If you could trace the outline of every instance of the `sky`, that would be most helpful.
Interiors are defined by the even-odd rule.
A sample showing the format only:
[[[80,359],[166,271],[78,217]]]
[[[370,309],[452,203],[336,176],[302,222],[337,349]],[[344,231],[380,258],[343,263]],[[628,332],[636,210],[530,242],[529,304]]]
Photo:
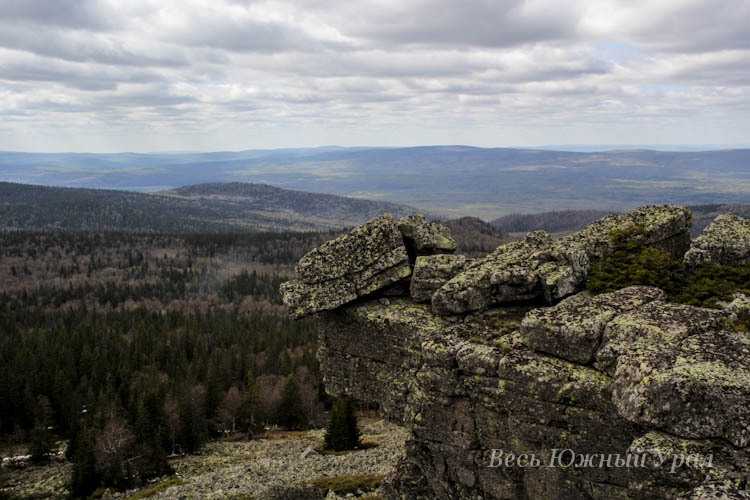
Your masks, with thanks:
[[[204,151],[322,146],[396,146],[459,144],[489,147],[526,147],[549,144],[750,144],[750,0],[306,0],[284,1],[225,0],[0,0],[0,150],[49,152]]]

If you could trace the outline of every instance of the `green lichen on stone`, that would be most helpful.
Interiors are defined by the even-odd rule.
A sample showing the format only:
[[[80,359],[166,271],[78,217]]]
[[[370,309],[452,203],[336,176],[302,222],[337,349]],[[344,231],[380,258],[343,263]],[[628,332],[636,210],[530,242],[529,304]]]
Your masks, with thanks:
[[[607,324],[617,315],[639,307],[649,302],[663,298],[664,294],[660,289],[646,287],[631,287],[606,294],[602,294],[592,298],[584,292],[567,298],[554,307],[534,309],[527,314],[521,325],[521,334],[526,344],[534,350],[551,354],[572,361],[583,364],[591,362],[598,347]]]
[[[284,302],[294,317],[298,318],[321,311],[333,309],[386,287],[410,276],[411,270],[403,239],[389,213],[354,229],[348,234],[327,242],[305,255],[296,266],[296,280],[282,284],[281,289]]]
[[[413,300],[417,302],[425,302],[430,301],[432,294],[444,284],[465,269],[467,260],[464,256],[447,254],[437,254],[439,255],[419,256],[416,259],[410,286],[410,294]]]
[[[707,262],[723,265],[736,266],[750,264],[750,220],[731,214],[724,214],[717,216],[698,238],[692,242],[691,247],[685,255],[684,260],[687,267],[695,267],[702,263]]]
[[[690,211],[683,207],[667,205],[642,207],[622,215],[607,217],[572,235],[553,241],[550,236],[542,231],[531,232],[522,240],[503,245],[484,258],[467,265],[465,270],[438,289],[432,297],[433,310],[440,315],[460,314],[483,309],[494,304],[537,298],[541,298],[550,303],[580,290],[584,284],[592,262],[599,260],[611,249],[613,235],[622,234],[624,238],[641,243],[647,247],[667,250],[681,256],[689,244],[688,230],[692,221]]]
[[[409,245],[413,245],[413,249],[416,255],[428,255],[444,253],[451,253],[455,251],[457,246],[448,227],[438,223],[429,223],[422,215],[406,216],[399,220],[398,224],[398,228]]]

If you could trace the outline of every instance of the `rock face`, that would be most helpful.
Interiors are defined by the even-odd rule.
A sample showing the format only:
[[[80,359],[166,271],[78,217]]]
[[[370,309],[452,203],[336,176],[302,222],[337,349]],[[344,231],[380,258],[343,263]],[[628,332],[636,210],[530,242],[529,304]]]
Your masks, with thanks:
[[[684,258],[687,266],[694,267],[704,262],[709,262],[717,264],[735,266],[750,264],[750,220],[730,214],[725,214],[717,217],[692,244]]]
[[[347,395],[378,404],[386,416],[411,430],[406,456],[387,480],[382,494],[389,499],[560,499],[603,500],[691,498],[746,498],[750,483],[750,333],[728,331],[730,312],[666,303],[662,291],[648,287],[632,287],[594,297],[580,292],[550,307],[520,309],[527,311],[516,328],[506,326],[520,305],[504,306],[510,297],[549,300],[579,289],[579,272],[606,249],[613,223],[610,218],[563,240],[554,241],[545,233],[532,233],[523,240],[503,246],[484,259],[466,264],[453,256],[417,257],[410,294],[423,301],[437,285],[430,304],[417,302],[411,297],[359,301],[321,314],[327,325],[321,333],[319,357],[327,391],[334,396]],[[673,252],[686,248],[682,234],[691,215],[681,207],[644,207],[618,220],[637,229],[632,236]]]
[[[622,289],[616,292],[603,294],[592,298],[583,293],[571,297],[550,308],[532,310],[525,317],[521,326],[521,334],[526,344],[534,350],[556,356],[585,365],[591,362],[601,342],[605,328],[616,316],[637,308],[649,302],[664,298],[664,294],[660,289],[634,286]]]

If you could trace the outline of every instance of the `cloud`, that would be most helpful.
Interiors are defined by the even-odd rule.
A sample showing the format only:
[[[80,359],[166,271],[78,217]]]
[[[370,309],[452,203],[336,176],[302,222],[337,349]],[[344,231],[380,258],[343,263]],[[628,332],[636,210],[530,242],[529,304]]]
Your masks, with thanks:
[[[750,32],[745,25],[750,15],[750,0],[688,0],[661,2],[642,0],[465,0],[441,0],[332,2],[319,0],[6,0],[0,4],[0,114],[9,118],[0,132],[0,149],[17,149],[28,141],[29,130],[46,131],[54,145],[77,134],[88,147],[105,137],[102,147],[119,150],[114,135],[131,149],[139,143],[152,150],[156,133],[175,150],[200,144],[233,149],[321,144],[372,145],[468,142],[479,145],[530,145],[534,143],[589,142],[638,142],[644,129],[652,134],[648,142],[673,141],[677,129],[686,135],[684,142],[707,135],[702,123],[711,123],[712,142],[743,142],[750,91]]]

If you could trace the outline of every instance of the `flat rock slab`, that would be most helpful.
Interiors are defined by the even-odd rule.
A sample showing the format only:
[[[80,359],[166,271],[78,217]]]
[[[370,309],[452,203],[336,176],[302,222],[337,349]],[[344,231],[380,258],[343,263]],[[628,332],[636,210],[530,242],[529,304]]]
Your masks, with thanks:
[[[527,313],[521,324],[521,333],[525,343],[535,351],[547,353],[576,363],[587,364],[591,362],[602,338],[605,327],[616,315],[635,309],[649,302],[664,298],[664,292],[657,288],[640,286],[633,286],[610,293],[602,294],[592,298],[584,292],[568,298],[553,307],[535,309]]]
[[[689,267],[695,267],[704,262],[709,262],[722,265],[737,266],[750,264],[750,220],[730,214],[717,216],[696,240],[692,242],[691,247],[684,257],[685,264]]]
[[[296,319],[318,312],[333,309],[379,290],[410,276],[411,270],[408,257],[401,233],[390,215],[386,214],[354,229],[348,234],[327,242],[305,255],[296,266],[296,279],[281,285],[282,299]]]

